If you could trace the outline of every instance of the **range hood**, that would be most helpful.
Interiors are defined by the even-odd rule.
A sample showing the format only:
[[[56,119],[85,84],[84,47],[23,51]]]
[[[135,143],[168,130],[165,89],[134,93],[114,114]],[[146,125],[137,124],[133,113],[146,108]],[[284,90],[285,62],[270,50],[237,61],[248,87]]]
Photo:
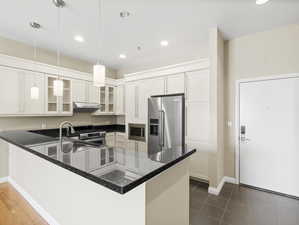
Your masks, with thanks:
[[[73,105],[73,110],[76,112],[93,112],[100,109],[100,104],[94,103],[77,102],[74,102]]]

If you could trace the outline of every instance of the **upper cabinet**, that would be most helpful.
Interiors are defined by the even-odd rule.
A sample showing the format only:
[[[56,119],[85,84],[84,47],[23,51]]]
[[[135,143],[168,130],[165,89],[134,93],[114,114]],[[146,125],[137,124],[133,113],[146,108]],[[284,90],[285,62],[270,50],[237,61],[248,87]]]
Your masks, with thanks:
[[[146,123],[147,120],[148,98],[154,95],[161,95],[165,94],[165,78],[157,78],[153,79],[147,79],[134,82],[128,82],[126,85],[125,99],[126,105],[126,120],[130,123]]]
[[[73,82],[73,102],[87,102],[88,100],[88,90],[87,81],[74,79],[72,82]]]
[[[166,81],[166,93],[169,94],[173,94],[184,93],[185,91],[185,74],[183,73],[179,73],[181,74],[170,75],[172,76],[167,76]]]
[[[99,101],[99,88],[94,86],[92,82],[87,82],[88,92],[88,102],[91,103],[97,103],[98,105]]]
[[[26,72],[28,71],[24,72],[25,79],[25,97],[24,95],[25,101],[24,108],[24,113],[29,114],[44,114],[45,112],[45,75],[41,73],[33,72]],[[39,91],[39,98],[37,99],[31,99],[31,88],[34,86],[38,87]]]
[[[121,85],[117,85],[116,88],[115,105],[115,110],[116,108],[115,113],[117,115],[125,115],[125,85],[123,84],[119,84]]]
[[[70,79],[62,78],[61,79],[63,82],[63,96],[61,97],[54,96],[54,81],[58,78],[55,76],[48,75],[46,79],[46,85],[47,89],[46,94],[46,114],[51,114],[60,115],[58,114],[65,115],[72,115],[73,110],[72,103],[72,83]]]
[[[99,88],[99,100],[100,108],[95,114],[95,115],[108,114],[114,114],[115,112],[115,87],[113,86],[105,86]]]
[[[93,83],[88,81],[82,80],[73,79],[73,98],[72,96],[73,102],[93,103],[99,103],[99,88],[94,86],[93,87]]]
[[[27,115],[44,114],[44,108],[44,74],[27,71],[20,70],[7,67],[0,66],[0,75],[3,79],[0,83],[0,101],[1,105],[0,110],[0,115]],[[31,99],[31,87],[36,86],[39,88],[39,99]]]

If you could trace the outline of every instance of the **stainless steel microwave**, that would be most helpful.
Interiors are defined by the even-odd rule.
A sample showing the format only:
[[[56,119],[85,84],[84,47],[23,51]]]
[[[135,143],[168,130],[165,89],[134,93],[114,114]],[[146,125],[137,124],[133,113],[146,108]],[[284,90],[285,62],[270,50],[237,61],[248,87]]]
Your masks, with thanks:
[[[135,124],[129,123],[128,126],[129,130],[128,128],[128,132],[129,136],[128,134],[130,140],[134,140],[141,141],[145,142],[146,141],[145,134],[145,124]]]

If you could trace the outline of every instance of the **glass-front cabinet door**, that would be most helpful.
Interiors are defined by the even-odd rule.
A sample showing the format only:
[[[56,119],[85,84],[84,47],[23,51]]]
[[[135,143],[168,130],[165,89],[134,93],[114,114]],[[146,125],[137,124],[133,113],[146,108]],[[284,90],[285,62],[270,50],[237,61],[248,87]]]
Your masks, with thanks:
[[[105,87],[100,87],[100,94],[99,96],[100,100],[99,98],[100,102],[100,112],[106,112],[106,87],[104,86]]]
[[[47,93],[46,98],[47,102],[46,107],[46,112],[50,114],[72,114],[72,97],[71,99],[72,93],[71,84],[71,80],[62,78],[63,84],[63,96],[61,97],[54,96],[54,81],[58,78],[54,76],[47,76],[46,83],[47,81]]]
[[[47,110],[45,110],[49,113],[58,113],[59,109],[58,108],[58,97],[54,96],[54,80],[57,78],[53,77],[48,77],[47,80]]]
[[[113,113],[114,111],[114,87],[107,87],[108,89],[108,111],[109,113]]]
[[[100,108],[99,112],[100,114],[103,113],[103,114],[108,113],[113,113],[115,112],[114,99],[114,94],[115,88],[112,86],[106,86],[104,87],[100,87],[99,92],[99,100],[101,108]]]
[[[61,112],[64,113],[71,113],[72,111],[72,106],[71,89],[71,81],[66,79],[63,79],[63,97],[61,97],[62,102],[61,103],[62,109],[61,107]]]

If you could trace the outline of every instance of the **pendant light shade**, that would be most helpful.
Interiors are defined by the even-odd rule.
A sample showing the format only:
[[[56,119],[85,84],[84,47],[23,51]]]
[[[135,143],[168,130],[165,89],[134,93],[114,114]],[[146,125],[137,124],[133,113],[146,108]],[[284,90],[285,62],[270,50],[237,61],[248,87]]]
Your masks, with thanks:
[[[35,84],[32,88],[31,86],[31,99],[34,100],[38,100],[39,98],[39,89]]]
[[[106,76],[106,67],[102,65],[98,64],[96,64],[95,66],[94,64],[93,71],[93,82],[94,86],[98,87],[102,87],[105,86]]]
[[[59,79],[57,79],[53,81],[53,90],[54,96],[61,97],[63,96],[63,81]]]

